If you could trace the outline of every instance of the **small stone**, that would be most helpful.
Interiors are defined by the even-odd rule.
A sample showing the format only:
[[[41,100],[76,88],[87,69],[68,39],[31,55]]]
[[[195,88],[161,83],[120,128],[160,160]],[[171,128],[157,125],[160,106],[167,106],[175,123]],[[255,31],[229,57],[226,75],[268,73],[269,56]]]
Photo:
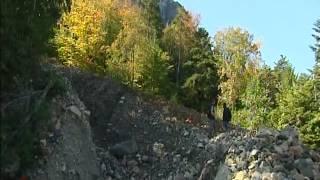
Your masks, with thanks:
[[[177,118],[176,117],[172,117],[171,120],[171,121],[176,122],[177,120]]]
[[[237,168],[242,170],[243,169],[247,169],[248,164],[247,161],[239,161],[241,162],[237,163]]]
[[[224,165],[220,165],[220,166],[216,175],[215,180],[223,180],[230,179],[231,173],[228,167]]]
[[[142,161],[147,162],[149,159],[149,157],[145,155],[143,155],[141,159]]]
[[[204,148],[204,145],[202,143],[198,143],[197,146],[199,148]]]
[[[42,147],[46,147],[47,146],[47,142],[46,139],[42,139],[41,138],[40,143]]]
[[[271,129],[265,128],[260,128],[256,136],[257,137],[261,138],[259,137],[266,137],[279,135],[277,134],[279,133]]]
[[[267,162],[263,161],[262,161],[259,166],[259,168],[260,168],[262,172],[270,172],[271,171],[271,167],[270,166]]]
[[[284,179],[284,175],[283,177],[282,173],[271,173],[270,179],[271,178],[273,180],[283,180]]]
[[[140,170],[138,166],[135,166],[132,170],[132,172],[136,173],[134,174],[139,174],[140,172]]]
[[[173,158],[173,162],[175,163],[180,161],[181,159],[181,155],[179,154],[175,155]]]
[[[138,162],[134,160],[131,160],[127,162],[127,166],[132,167],[138,165]]]
[[[320,153],[317,152],[313,150],[311,150],[310,153],[311,157],[314,162],[320,162]]]
[[[61,167],[61,171],[64,172],[66,171],[66,164],[64,162]]]
[[[234,159],[230,158],[229,157],[226,161],[226,163],[229,167],[230,166],[236,163]]]
[[[86,116],[90,116],[91,114],[92,113],[88,110],[85,110],[84,113]]]
[[[105,163],[101,163],[101,167],[100,168],[102,173],[106,172],[107,170]]]
[[[153,144],[153,151],[158,157],[162,157],[164,154],[164,144],[156,142]]]
[[[296,172],[291,172],[292,176],[294,180],[304,180],[305,179],[304,176],[295,171]]]
[[[294,146],[289,147],[289,154],[293,156],[294,158],[295,159],[300,158],[302,155],[304,151],[302,147],[298,145]]]
[[[308,178],[313,178],[313,163],[311,159],[309,158],[307,159],[299,159],[294,161],[294,166],[297,168],[299,172],[305,176],[310,177]]]
[[[250,163],[249,167],[248,167],[250,170],[256,167],[256,163],[255,162],[251,162],[253,163]]]
[[[188,136],[189,134],[190,133],[186,130],[184,130],[183,136]]]
[[[68,108],[72,113],[73,113],[79,117],[81,117],[82,114],[80,110],[77,106],[73,105]]]
[[[110,176],[108,176],[104,179],[107,180],[112,180],[112,177]]]
[[[184,178],[188,179],[192,179],[193,177],[190,172],[185,172],[184,174]]]
[[[269,172],[263,172],[262,175],[262,180],[271,180],[271,173]]]
[[[233,179],[234,180],[245,180],[243,179],[247,178],[247,173],[244,171],[240,171],[236,173],[235,174],[235,175]]]
[[[252,180],[261,180],[262,178],[262,174],[260,172],[256,171],[252,174],[251,179]]]
[[[279,172],[284,171],[284,167],[280,164],[276,164],[275,166],[274,164],[273,170],[277,172]]]
[[[216,145],[211,143],[210,143],[206,145],[205,148],[207,151],[215,151],[216,149]]]
[[[256,156],[257,155],[259,151],[256,149],[255,149],[251,151],[250,156]]]
[[[129,140],[127,141],[126,141],[119,143],[115,145],[110,148],[110,153],[115,156],[119,158],[123,157],[123,156],[136,153],[138,149],[138,147],[135,141],[133,140]]]
[[[45,173],[42,169],[38,169],[37,172],[37,173],[43,175],[41,174],[45,174]]]
[[[278,145],[274,146],[274,150],[279,154],[283,154],[287,152],[288,150],[288,146],[287,142],[285,142],[280,145]]]
[[[184,176],[181,174],[179,174],[175,176],[174,179],[175,180],[185,180]]]

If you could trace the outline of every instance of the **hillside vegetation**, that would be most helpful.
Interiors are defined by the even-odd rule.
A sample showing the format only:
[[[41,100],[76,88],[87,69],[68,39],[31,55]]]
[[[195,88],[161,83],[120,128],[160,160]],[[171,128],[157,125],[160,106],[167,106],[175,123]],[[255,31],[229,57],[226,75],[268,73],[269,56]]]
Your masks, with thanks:
[[[129,86],[150,94],[163,96],[169,99],[204,112],[212,98],[218,99],[219,104],[226,103],[233,108],[234,122],[246,127],[255,129],[260,126],[267,126],[281,129],[289,125],[297,126],[304,141],[314,147],[320,147],[320,129],[319,50],[319,20],[315,25],[315,44],[312,48],[315,53],[316,64],[310,74],[296,74],[287,57],[282,54],[273,69],[262,63],[260,45],[248,31],[239,27],[229,27],[217,33],[211,38],[206,30],[199,26],[199,19],[191,14],[183,8],[179,8],[176,16],[168,26],[162,24],[159,6],[156,0],[142,0],[137,2],[104,0],[100,1],[80,1],[74,0],[70,12],[65,12],[59,21],[52,41],[57,49],[60,62],[68,66],[78,67],[98,74],[111,76]]]

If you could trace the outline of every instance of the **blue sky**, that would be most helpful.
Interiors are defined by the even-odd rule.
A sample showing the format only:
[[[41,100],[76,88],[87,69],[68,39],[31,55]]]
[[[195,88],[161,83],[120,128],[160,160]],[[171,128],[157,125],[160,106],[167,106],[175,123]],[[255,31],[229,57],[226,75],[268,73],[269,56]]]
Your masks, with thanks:
[[[273,66],[274,62],[278,60],[281,54],[287,56],[290,62],[298,73],[308,73],[307,69],[311,69],[315,63],[314,59],[314,55],[309,46],[315,42],[311,35],[313,32],[312,28],[317,18],[320,18],[320,0],[177,0],[188,10],[201,16],[201,21],[200,25],[208,30],[211,36],[214,36],[215,32],[231,26],[237,26],[245,29],[254,35],[255,40],[262,41],[262,57],[266,64]]]

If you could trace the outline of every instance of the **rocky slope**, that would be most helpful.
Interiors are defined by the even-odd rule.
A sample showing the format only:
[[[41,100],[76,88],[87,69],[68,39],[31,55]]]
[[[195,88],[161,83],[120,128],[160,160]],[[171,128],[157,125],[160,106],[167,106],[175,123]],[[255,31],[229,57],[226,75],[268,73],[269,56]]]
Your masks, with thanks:
[[[51,108],[52,116],[50,122],[53,126],[53,128],[48,134],[46,138],[40,140],[41,148],[44,156],[45,157],[39,160],[39,167],[35,170],[27,173],[30,179],[41,180],[76,179],[96,180],[101,177],[96,152],[96,147],[92,140],[92,134],[89,119],[90,113],[78,97],[77,93],[73,91],[69,83],[67,85],[69,90],[66,95],[57,97],[52,101]]]
[[[73,70],[63,70],[63,76],[67,77],[73,90],[65,97],[56,100],[57,108],[53,109],[55,116],[56,132],[43,141],[44,149],[49,151],[47,159],[37,171],[32,173],[33,179],[145,179],[186,180],[197,179],[201,180],[208,179],[319,179],[320,156],[318,151],[313,151],[301,144],[294,129],[288,129],[282,132],[267,129],[263,129],[256,134],[250,133],[238,128],[222,133],[217,130],[215,138],[209,139],[206,130],[206,119],[200,114],[190,109],[159,100],[144,97],[109,79]]]

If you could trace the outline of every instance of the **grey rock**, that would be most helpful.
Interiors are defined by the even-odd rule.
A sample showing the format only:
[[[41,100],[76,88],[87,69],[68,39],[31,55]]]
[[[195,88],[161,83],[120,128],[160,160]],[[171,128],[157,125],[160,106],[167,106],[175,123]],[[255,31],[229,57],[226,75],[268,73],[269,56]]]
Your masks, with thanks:
[[[153,151],[158,157],[162,157],[164,154],[164,144],[156,142],[153,144]]]
[[[259,150],[255,149],[254,149],[250,152],[250,156],[256,156],[259,152]]]
[[[127,164],[130,168],[131,167],[138,165],[138,162],[134,160],[131,160],[127,162]]]
[[[285,178],[283,174],[281,173],[271,173],[270,178],[273,180],[284,180]]]
[[[140,173],[140,168],[138,166],[134,166],[136,167],[133,167],[132,172],[134,172],[136,174]]]
[[[145,162],[149,161],[149,157],[145,155],[143,155],[141,159],[144,163]]]
[[[286,137],[289,143],[291,143],[296,144],[296,143],[298,140],[298,133],[296,129],[292,127],[288,127],[286,128],[282,131],[281,131],[279,136],[277,137],[281,139],[281,137]]]
[[[192,179],[193,177],[193,175],[189,172],[188,171],[184,173],[184,178],[188,179]]]
[[[100,168],[102,173],[105,173],[107,170],[105,163],[101,163],[101,167]]]
[[[295,170],[294,170],[290,172],[291,175],[294,180],[303,180],[306,178],[304,176],[300,174]]]
[[[77,106],[73,105],[67,108],[67,109],[71,111],[73,113],[79,117],[81,117],[82,114],[80,110]]]
[[[263,161],[262,161],[259,166],[259,169],[263,172],[270,172],[271,171],[271,167],[270,166],[267,162]]]
[[[252,174],[251,179],[252,180],[262,180],[262,174],[260,172],[256,171]]]
[[[233,180],[242,180],[246,179],[248,175],[247,174],[245,171],[240,171],[236,173],[235,174]]]
[[[220,165],[220,166],[217,173],[215,177],[215,180],[224,180],[231,179],[231,173],[228,167],[224,165]]]
[[[163,24],[167,25],[171,23],[171,22],[175,17],[177,15],[178,9],[179,7],[183,7],[177,2],[172,0],[160,0],[160,11],[161,17]]]
[[[110,148],[110,153],[116,157],[118,158],[122,158],[123,156],[133,154],[137,152],[138,148],[138,147],[135,140],[129,140],[127,141],[126,141],[119,143],[115,145]]]
[[[258,137],[262,137],[271,136],[277,135],[277,134],[274,130],[267,128],[260,128],[256,136]]]
[[[256,167],[256,163],[255,162],[251,162],[248,168],[250,169],[250,170],[255,168]]]
[[[176,154],[173,158],[173,162],[175,163],[180,161],[181,159],[181,155],[180,154]]]
[[[181,174],[177,174],[174,178],[174,180],[185,180],[184,176]]]
[[[313,178],[313,163],[311,159],[310,158],[308,159],[299,159],[294,161],[294,165],[301,174],[310,178]]]
[[[274,146],[274,150],[279,154],[283,154],[287,152],[288,150],[288,144],[289,143],[285,142],[280,145],[276,145]]]
[[[204,147],[203,143],[198,143],[197,146],[199,148],[204,148]]]

